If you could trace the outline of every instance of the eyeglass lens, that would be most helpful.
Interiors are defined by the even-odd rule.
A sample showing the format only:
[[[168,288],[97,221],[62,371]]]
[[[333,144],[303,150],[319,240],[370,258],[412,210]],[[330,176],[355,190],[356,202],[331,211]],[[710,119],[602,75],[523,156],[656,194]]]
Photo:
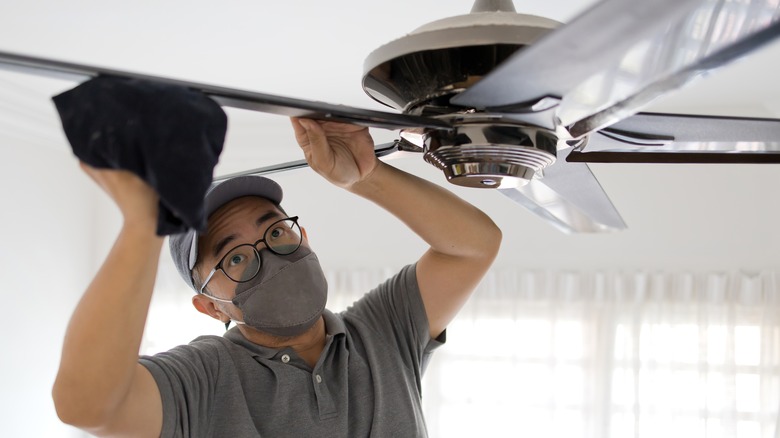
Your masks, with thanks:
[[[258,252],[253,245],[245,244],[238,246],[229,252],[223,259],[222,268],[227,276],[234,281],[239,282],[249,281],[259,272],[261,263]],[[284,219],[271,225],[264,233],[263,240],[267,248],[278,255],[287,255],[296,251],[300,246],[302,239],[298,224],[292,219]]]

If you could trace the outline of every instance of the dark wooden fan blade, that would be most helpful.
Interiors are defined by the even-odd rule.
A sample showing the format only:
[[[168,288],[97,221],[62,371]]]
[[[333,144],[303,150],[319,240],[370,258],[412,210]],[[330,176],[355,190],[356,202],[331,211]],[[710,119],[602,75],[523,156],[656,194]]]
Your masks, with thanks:
[[[628,163],[780,163],[780,119],[752,118],[639,113],[590,135],[587,144],[569,155],[568,160],[573,162]]]
[[[552,166],[545,168],[543,179],[534,179],[524,186],[514,189],[498,189],[501,193],[529,210],[565,233],[588,233],[618,231],[626,228],[624,221],[586,164],[567,162],[566,157],[571,150],[558,151],[558,159]]]
[[[0,50],[0,68],[45,76],[51,76],[81,81],[100,75],[140,79],[188,87],[203,92],[223,106],[232,107],[287,116],[346,122],[372,127],[389,129],[420,128],[449,129],[449,124],[436,119],[401,114],[389,113],[347,106],[298,99],[184,81],[129,72],[4,52]]]

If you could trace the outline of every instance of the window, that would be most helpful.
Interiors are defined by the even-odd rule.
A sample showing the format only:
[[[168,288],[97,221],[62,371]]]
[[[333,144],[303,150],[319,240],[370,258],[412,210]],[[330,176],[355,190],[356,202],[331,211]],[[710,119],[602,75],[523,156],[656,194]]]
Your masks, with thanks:
[[[452,437],[495,436],[572,437],[775,437],[780,389],[780,306],[773,276],[665,274],[591,275],[512,272],[492,273],[448,330],[448,344],[437,353],[424,379],[424,403],[431,436]]]

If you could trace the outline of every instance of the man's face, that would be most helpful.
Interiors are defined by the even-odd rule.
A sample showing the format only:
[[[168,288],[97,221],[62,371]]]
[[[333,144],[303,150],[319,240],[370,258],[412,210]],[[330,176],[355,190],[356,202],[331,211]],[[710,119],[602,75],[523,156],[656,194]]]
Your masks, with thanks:
[[[195,268],[198,272],[200,280],[204,281],[212,270],[225,254],[238,245],[247,243],[251,244],[262,238],[265,231],[271,224],[286,216],[272,202],[264,198],[253,196],[246,196],[234,200],[221,207],[209,217],[208,222],[207,235],[199,237],[198,248],[198,261]],[[227,278],[221,271],[214,274],[208,283],[207,288],[211,295],[224,299],[233,299],[238,284]],[[307,245],[305,235],[303,245]],[[262,242],[257,249],[262,249]]]

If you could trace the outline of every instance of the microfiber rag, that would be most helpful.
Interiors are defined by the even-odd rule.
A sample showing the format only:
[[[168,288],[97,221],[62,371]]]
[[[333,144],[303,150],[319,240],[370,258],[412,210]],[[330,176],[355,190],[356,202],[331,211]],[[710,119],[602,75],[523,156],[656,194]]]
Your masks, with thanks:
[[[223,147],[227,126],[227,116],[219,105],[203,93],[186,87],[136,79],[99,76],[52,98],[75,156],[88,165],[98,168],[124,169],[133,172],[145,181],[158,193],[160,200],[157,234],[162,236],[184,232],[191,228],[204,232],[206,224],[204,197],[213,179],[213,171]]]

